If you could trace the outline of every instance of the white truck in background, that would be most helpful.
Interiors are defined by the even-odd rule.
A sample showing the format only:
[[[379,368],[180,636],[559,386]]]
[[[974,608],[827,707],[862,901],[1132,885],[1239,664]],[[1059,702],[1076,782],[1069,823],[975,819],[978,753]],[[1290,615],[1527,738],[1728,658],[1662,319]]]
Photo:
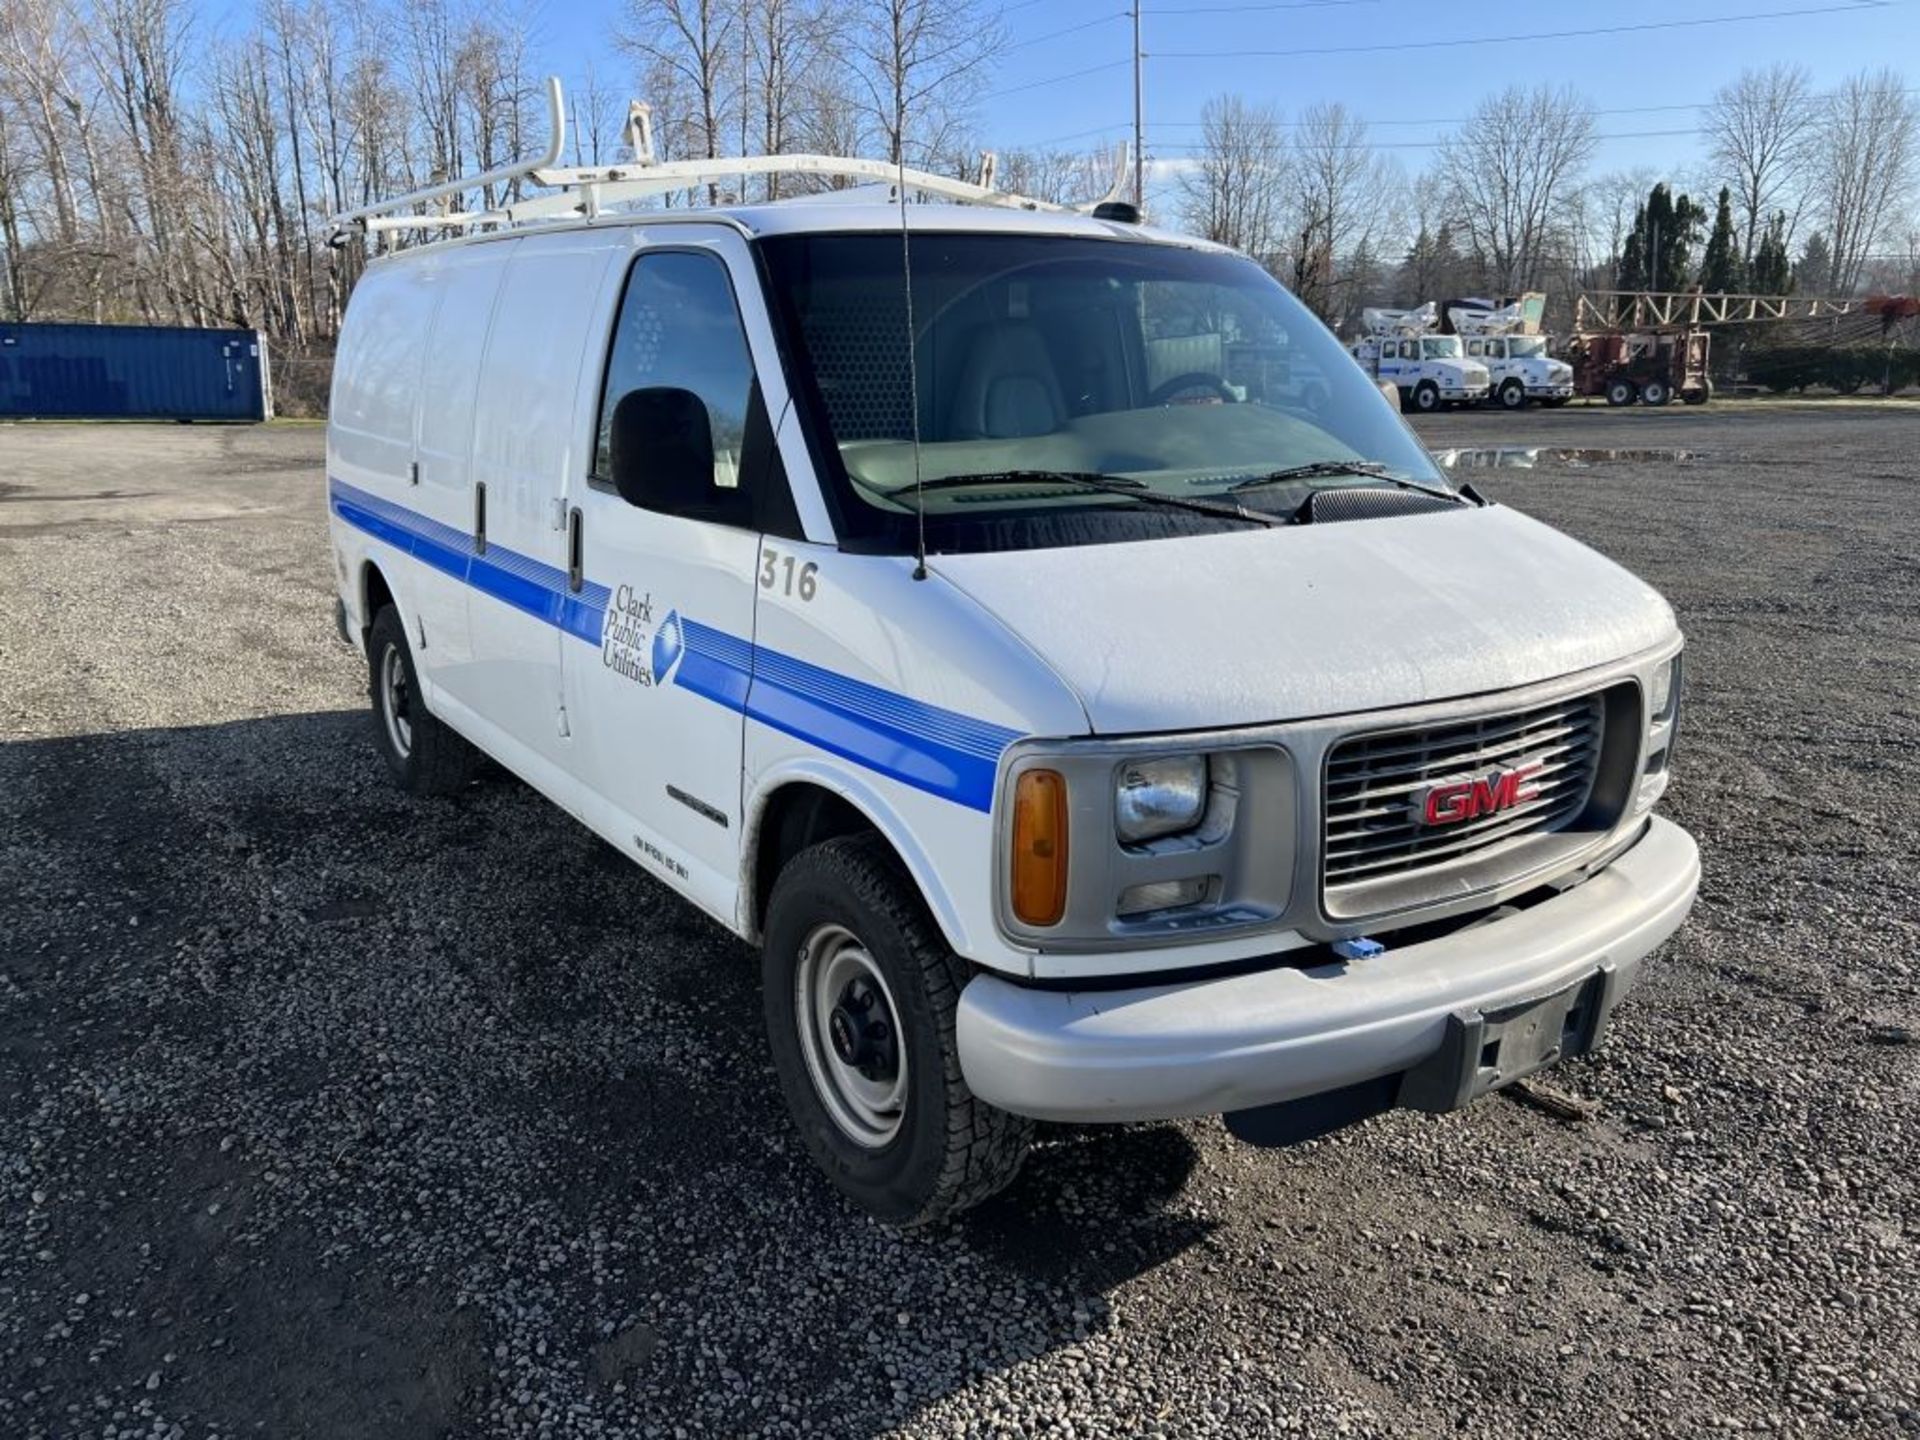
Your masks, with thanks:
[[[1461,337],[1437,333],[1438,308],[1430,302],[1413,310],[1366,308],[1362,314],[1367,333],[1350,346],[1350,352],[1370,377],[1398,388],[1403,408],[1428,414],[1444,406],[1476,405],[1489,395],[1490,375],[1485,365],[1466,356]]]
[[[1490,375],[1490,394],[1506,410],[1520,410],[1533,401],[1552,407],[1564,405],[1574,394],[1572,366],[1548,356],[1548,338],[1538,332],[1523,301],[1496,308],[1468,303],[1450,305],[1446,312],[1450,329],[1463,339],[1467,359],[1482,362]]]

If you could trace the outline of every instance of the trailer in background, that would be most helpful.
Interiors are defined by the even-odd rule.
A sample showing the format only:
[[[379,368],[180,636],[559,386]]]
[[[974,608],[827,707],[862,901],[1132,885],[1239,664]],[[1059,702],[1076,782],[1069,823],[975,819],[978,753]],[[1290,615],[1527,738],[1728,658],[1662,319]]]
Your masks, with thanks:
[[[1662,407],[1677,398],[1694,405],[1707,403],[1713,392],[1709,369],[1711,336],[1705,329],[1691,328],[1574,334],[1569,342],[1565,356],[1573,371],[1575,393],[1584,396],[1604,396],[1610,405],[1623,406],[1639,403]]]
[[[119,325],[0,323],[0,418],[264,421],[272,415],[271,381],[265,336],[259,331]]]

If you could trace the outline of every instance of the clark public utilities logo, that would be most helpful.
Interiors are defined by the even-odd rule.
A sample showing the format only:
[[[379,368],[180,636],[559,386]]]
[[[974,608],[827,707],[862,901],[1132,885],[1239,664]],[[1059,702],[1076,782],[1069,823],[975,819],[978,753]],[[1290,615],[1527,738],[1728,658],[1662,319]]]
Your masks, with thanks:
[[[637,593],[632,586],[623,584],[616,589],[604,621],[601,649],[603,665],[640,685],[649,686],[664,682],[683,650],[682,628],[676,612],[670,612],[656,629],[653,620],[653,604],[650,592]]]

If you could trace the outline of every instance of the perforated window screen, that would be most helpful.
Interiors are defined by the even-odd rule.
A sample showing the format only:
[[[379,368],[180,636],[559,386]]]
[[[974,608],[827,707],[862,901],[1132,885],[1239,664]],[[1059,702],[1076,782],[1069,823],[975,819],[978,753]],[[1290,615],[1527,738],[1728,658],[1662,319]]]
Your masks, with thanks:
[[[820,389],[835,435],[842,441],[910,438],[912,433],[911,395],[906,335],[907,312],[903,290],[863,280],[820,287],[799,317],[808,349],[815,359]]]

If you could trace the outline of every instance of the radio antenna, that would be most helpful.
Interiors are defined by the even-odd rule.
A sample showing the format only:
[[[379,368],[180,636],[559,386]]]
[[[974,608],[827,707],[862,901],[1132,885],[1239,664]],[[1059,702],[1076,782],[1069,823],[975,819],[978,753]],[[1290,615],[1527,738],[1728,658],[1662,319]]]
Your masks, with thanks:
[[[917,371],[917,349],[912,288],[911,251],[907,205],[906,168],[904,162],[904,107],[897,104],[895,134],[896,193],[899,212],[902,252],[909,389],[909,405],[915,497],[915,546],[916,564],[911,576],[916,580],[927,579],[923,480],[922,476],[921,433]]]

